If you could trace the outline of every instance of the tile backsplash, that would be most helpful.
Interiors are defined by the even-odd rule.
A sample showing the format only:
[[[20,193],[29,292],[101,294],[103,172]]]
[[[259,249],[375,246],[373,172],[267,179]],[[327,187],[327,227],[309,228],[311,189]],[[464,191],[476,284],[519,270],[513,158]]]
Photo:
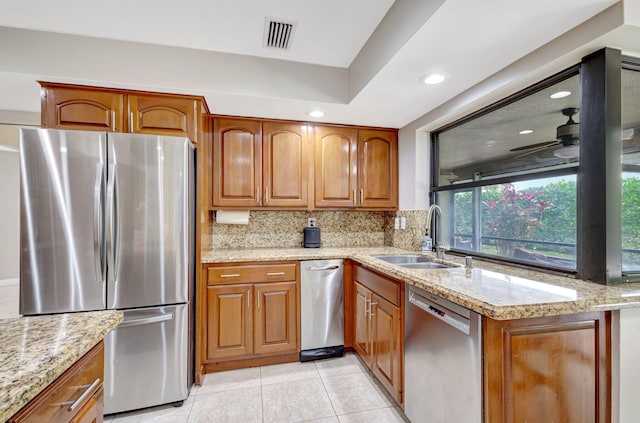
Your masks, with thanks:
[[[387,245],[412,251],[418,251],[421,249],[422,237],[424,237],[427,212],[426,210],[403,210],[405,211],[389,212],[385,214],[385,245]],[[406,222],[406,229],[394,230],[395,217],[401,218],[405,216]]]
[[[316,218],[316,226],[321,229],[322,246],[329,247],[372,246],[392,246],[414,251],[420,250],[427,210],[412,210],[410,211],[384,212],[366,211],[251,211],[248,225],[217,224],[213,216],[209,228],[209,233],[203,233],[203,245],[210,245],[211,249],[232,248],[286,248],[302,246],[303,230],[307,225],[307,218]],[[406,230],[394,230],[394,218],[396,217],[406,217]]]
[[[307,218],[316,218],[316,226],[321,229],[321,238],[322,246],[330,247],[365,246],[383,246],[385,241],[385,212],[333,211],[250,211],[249,225],[229,225],[216,223],[214,217],[211,223],[211,248],[215,249],[224,248],[274,248],[301,247],[303,239],[303,230],[307,225]]]

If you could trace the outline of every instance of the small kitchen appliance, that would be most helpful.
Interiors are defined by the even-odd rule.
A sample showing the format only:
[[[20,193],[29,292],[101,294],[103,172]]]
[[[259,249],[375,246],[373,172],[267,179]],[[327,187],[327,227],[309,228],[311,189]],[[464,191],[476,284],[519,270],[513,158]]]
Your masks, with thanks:
[[[319,248],[321,244],[321,235],[320,228],[316,227],[304,227],[303,238],[304,239],[303,244],[304,248]]]

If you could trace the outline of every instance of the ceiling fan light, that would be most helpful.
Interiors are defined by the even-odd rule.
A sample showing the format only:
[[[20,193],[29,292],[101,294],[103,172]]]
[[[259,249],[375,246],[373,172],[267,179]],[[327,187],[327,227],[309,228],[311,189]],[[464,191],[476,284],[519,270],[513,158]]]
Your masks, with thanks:
[[[555,150],[554,149],[553,155],[556,157],[564,159],[571,159],[579,156],[579,146],[577,145],[570,145],[568,146],[559,148]]]
[[[550,95],[550,98],[554,99],[558,99],[566,97],[572,94],[571,93],[570,91],[559,91]]]

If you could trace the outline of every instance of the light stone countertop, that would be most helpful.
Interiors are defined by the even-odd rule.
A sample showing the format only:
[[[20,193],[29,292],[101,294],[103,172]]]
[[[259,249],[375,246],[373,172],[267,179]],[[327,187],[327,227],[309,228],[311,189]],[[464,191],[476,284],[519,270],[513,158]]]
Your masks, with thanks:
[[[441,269],[415,269],[403,268],[375,258],[376,255],[419,254],[396,247],[371,247],[256,249],[227,249],[213,250],[203,254],[203,263],[220,263],[288,260],[309,260],[339,258],[350,258],[371,269],[449,300],[481,314],[499,320],[505,320],[627,308],[640,307],[640,283],[613,285],[605,286],[564,276],[473,259],[473,269],[468,270],[463,267],[464,258],[447,254],[445,263],[456,267]]]
[[[4,422],[24,406],[100,341],[104,338],[107,333],[122,321],[123,316],[120,311],[102,311],[60,314],[0,319],[0,422]]]

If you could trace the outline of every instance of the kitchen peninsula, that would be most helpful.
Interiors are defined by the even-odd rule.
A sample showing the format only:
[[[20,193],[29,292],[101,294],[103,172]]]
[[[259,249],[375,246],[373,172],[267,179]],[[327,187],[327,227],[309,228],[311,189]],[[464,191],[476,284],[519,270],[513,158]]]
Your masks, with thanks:
[[[353,348],[384,385],[384,377],[391,383],[393,374],[404,372],[404,308],[408,307],[403,291],[416,286],[430,294],[451,301],[482,316],[482,397],[485,422],[501,422],[519,412],[546,417],[544,409],[559,415],[570,411],[577,421],[612,421],[619,409],[630,407],[628,399],[634,389],[624,379],[631,363],[622,356],[632,356],[637,349],[630,343],[629,328],[640,307],[640,284],[601,285],[569,277],[474,259],[472,268],[464,268],[465,258],[447,254],[444,261],[435,260],[435,255],[425,255],[447,267],[434,269],[408,269],[377,258],[376,256],[418,254],[394,247],[216,249],[203,254],[203,266],[237,266],[250,270],[251,266],[282,265],[302,260],[345,258],[345,348]],[[368,312],[377,319],[384,311],[380,307],[382,290],[375,291],[377,287],[386,286],[396,299],[396,314],[385,314],[377,331],[389,337],[363,341],[358,332],[373,333]],[[401,380],[387,389],[400,404],[409,388]],[[371,313],[366,306],[374,295],[373,304],[378,304]],[[199,288],[199,295],[206,296],[206,281]],[[546,404],[538,410],[531,410],[531,404]],[[361,327],[362,311],[369,323]],[[361,295],[363,286],[374,294]]]
[[[108,332],[117,326],[123,319],[122,313],[117,311],[97,311],[4,319],[0,320],[0,422],[4,422],[20,411],[20,418],[29,419],[28,413],[38,412],[37,406],[47,403],[38,395],[48,389],[54,401],[58,399],[57,394],[62,390],[50,389],[55,383],[73,380],[75,386],[89,384],[89,390],[94,389],[96,396],[101,395],[103,378],[102,340]],[[70,414],[81,414],[93,401],[87,395],[79,402],[82,392],[72,390],[73,398],[65,398],[63,401],[78,402]],[[78,361],[86,359],[86,363],[75,372],[69,371]],[[97,412],[102,416],[101,400],[97,399]],[[87,370],[94,367],[98,376]],[[59,407],[65,414],[69,407]],[[86,383],[83,378],[91,378]]]

